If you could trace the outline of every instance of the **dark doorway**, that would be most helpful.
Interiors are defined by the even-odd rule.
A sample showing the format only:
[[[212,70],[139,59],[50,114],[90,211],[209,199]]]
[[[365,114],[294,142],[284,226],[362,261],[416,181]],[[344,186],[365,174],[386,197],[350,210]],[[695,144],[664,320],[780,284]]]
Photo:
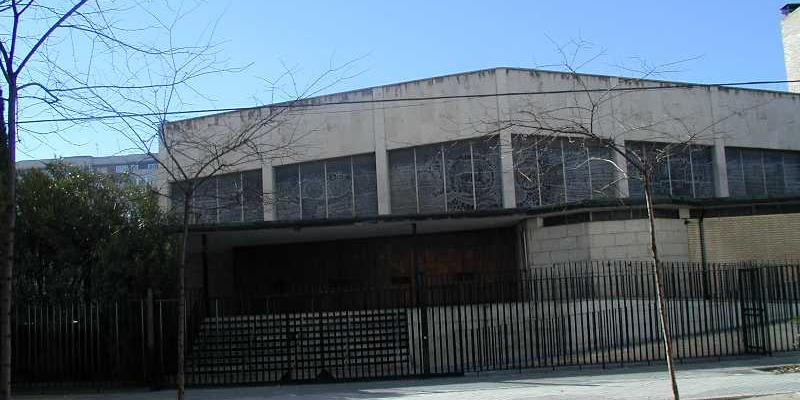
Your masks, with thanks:
[[[235,250],[236,291],[243,297],[259,297],[292,292],[311,287],[324,290],[335,290],[350,287],[382,287],[411,285],[414,281],[414,253],[418,258],[419,268],[427,276],[447,280],[462,280],[466,277],[483,274],[492,274],[514,270],[516,266],[516,242],[514,228],[505,228],[458,232],[399,236],[349,240],[283,244],[239,248]]]

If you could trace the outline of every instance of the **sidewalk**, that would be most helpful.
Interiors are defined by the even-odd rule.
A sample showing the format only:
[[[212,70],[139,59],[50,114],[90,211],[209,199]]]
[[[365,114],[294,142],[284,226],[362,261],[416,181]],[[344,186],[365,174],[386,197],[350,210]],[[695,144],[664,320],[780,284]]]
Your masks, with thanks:
[[[295,399],[300,400],[345,399],[461,400],[480,399],[503,400],[560,398],[567,399],[661,399],[672,398],[666,372],[659,366],[635,366],[610,369],[562,369],[554,371],[540,370],[525,372],[477,375],[454,378],[328,384],[204,389],[190,389],[187,393],[188,400],[236,400]],[[756,397],[760,400],[800,399],[800,373],[777,374],[759,369],[771,366],[800,363],[800,353],[787,356],[729,360],[721,362],[689,363],[678,365],[678,378],[682,399],[734,399]],[[57,395],[29,395],[16,397],[22,399],[69,399],[159,400],[174,399],[174,391]]]

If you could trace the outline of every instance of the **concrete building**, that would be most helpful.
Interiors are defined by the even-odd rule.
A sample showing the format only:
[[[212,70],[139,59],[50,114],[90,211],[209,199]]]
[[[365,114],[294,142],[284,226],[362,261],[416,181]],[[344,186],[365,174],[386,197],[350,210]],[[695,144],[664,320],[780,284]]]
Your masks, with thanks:
[[[649,257],[647,223],[642,207],[642,185],[626,156],[610,149],[609,142],[627,149],[627,153],[661,158],[654,184],[658,202],[656,215],[661,256],[668,260],[713,262],[756,258],[799,259],[797,213],[800,207],[800,95],[790,93],[512,68],[495,68],[323,96],[296,103],[276,127],[259,140],[263,148],[278,148],[287,137],[302,137],[293,144],[300,150],[289,155],[242,162],[220,160],[221,165],[237,165],[206,181],[195,199],[196,225],[192,229],[190,285],[207,287],[212,295],[257,294],[305,281],[323,285],[409,283],[416,267],[428,274],[457,278],[483,272],[572,261],[614,259],[644,259]],[[167,126],[168,137],[219,138],[248,126],[248,122],[284,106],[277,105],[174,122]],[[590,125],[606,142],[588,140],[576,129]]]
[[[131,154],[127,155],[98,157],[90,156],[77,156],[54,159],[26,160],[16,162],[17,170],[23,170],[35,168],[43,168],[48,164],[56,162],[60,162],[88,169],[95,172],[116,175],[121,175],[125,174],[131,176],[137,183],[151,185],[155,183],[158,164],[152,157],[146,154]]]

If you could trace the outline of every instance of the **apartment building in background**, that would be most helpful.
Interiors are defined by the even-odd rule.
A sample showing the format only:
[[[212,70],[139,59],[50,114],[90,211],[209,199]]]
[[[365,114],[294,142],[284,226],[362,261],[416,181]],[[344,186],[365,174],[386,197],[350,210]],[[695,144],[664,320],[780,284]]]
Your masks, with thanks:
[[[34,168],[44,168],[48,163],[61,162],[71,165],[88,169],[95,172],[113,175],[126,175],[131,177],[137,184],[153,185],[155,181],[158,164],[152,157],[146,154],[127,154],[129,155],[109,156],[77,156],[54,159],[26,160],[18,161],[16,165],[18,170],[24,170]]]

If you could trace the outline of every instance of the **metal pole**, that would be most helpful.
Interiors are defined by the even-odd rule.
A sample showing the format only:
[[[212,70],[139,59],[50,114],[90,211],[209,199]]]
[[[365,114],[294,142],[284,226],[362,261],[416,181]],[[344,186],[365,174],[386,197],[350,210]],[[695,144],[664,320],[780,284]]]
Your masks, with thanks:
[[[415,222],[412,226],[412,234],[413,238],[412,249],[412,253],[413,267],[415,275],[416,298],[420,316],[420,328],[421,332],[420,336],[422,344],[422,354],[421,356],[424,376],[430,375],[429,346],[428,312],[424,290],[424,272],[420,269],[418,257],[418,247],[417,226]]]
[[[201,237],[202,245],[202,257],[203,279],[203,304],[206,312],[209,308],[209,282],[208,259],[208,254],[207,235],[203,234]]]
[[[154,317],[154,298],[152,288],[148,288],[147,291],[145,320],[146,328],[146,346],[147,348],[145,366],[147,372],[146,377],[151,388],[155,389],[157,384],[155,371],[155,350]]]

